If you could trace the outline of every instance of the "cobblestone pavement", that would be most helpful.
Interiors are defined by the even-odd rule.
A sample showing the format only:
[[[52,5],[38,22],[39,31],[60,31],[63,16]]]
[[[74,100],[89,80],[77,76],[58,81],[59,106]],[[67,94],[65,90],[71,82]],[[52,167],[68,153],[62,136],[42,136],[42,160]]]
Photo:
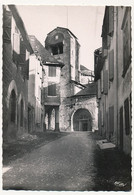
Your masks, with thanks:
[[[43,142],[38,148],[34,149],[20,158],[13,161],[4,168],[3,181],[3,186],[5,190],[29,190],[64,191],[127,191],[131,189],[130,184],[130,164],[126,159],[119,155],[117,151],[112,150],[108,151],[102,151],[97,148],[96,143],[96,139],[99,137],[95,134],[90,132],[74,132],[70,133],[67,133],[67,135],[55,140],[43,145]]]
[[[27,154],[22,158],[12,162],[3,175],[3,179],[4,189],[33,190],[57,190],[55,191],[67,190],[71,191],[74,190],[83,191],[88,190],[92,190],[94,185],[94,178],[96,174],[96,169],[94,165],[94,160],[93,155],[94,157],[95,142],[92,138],[92,136],[88,136],[91,132],[83,132],[79,133],[71,133],[68,135],[38,148]]]

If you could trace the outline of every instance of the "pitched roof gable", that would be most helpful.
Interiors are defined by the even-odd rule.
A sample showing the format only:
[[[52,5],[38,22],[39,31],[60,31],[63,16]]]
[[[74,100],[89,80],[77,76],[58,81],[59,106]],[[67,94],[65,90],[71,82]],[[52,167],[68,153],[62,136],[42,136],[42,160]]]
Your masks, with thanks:
[[[61,66],[62,68],[63,64],[63,63],[60,62],[53,57],[48,50],[45,49],[45,48],[38,40],[34,35],[29,35],[30,42],[35,53],[36,54],[40,56],[41,56],[42,62],[43,64],[48,65],[52,65]]]

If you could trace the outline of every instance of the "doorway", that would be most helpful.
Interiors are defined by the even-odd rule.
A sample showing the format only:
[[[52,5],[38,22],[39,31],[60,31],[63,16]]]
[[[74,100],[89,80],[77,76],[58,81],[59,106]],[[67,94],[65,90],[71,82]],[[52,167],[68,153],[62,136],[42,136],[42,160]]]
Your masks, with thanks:
[[[81,109],[77,110],[74,114],[73,119],[73,130],[76,131],[92,131],[92,122],[91,115],[87,109]]]

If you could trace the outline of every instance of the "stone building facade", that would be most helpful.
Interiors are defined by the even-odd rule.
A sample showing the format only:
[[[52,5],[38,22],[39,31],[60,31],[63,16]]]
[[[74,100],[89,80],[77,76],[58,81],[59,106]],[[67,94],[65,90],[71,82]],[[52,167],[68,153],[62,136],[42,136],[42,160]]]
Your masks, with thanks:
[[[70,97],[72,102],[72,103],[70,106],[71,113],[70,115],[70,119],[71,131],[90,131],[94,132],[98,130],[98,110],[97,106],[96,89],[96,83],[93,82],[86,85],[85,84],[85,88],[73,96]]]
[[[77,117],[77,113],[75,114],[76,111],[79,110],[78,113],[82,111],[84,117],[85,116],[86,116],[88,121],[92,119],[91,113],[92,107],[92,103],[89,105],[87,107],[86,102],[90,101],[92,102],[90,98],[90,100],[86,97],[87,99],[83,99],[83,104],[82,102],[74,106],[74,99],[75,101],[74,95],[76,94],[83,89],[87,87],[86,86],[81,84],[80,81],[80,68],[79,59],[80,45],[79,45],[77,37],[68,29],[66,28],[58,27],[49,33],[48,33],[47,37],[45,41],[45,47],[51,54],[56,60],[64,64],[64,65],[61,70],[62,71],[57,71],[57,77],[54,78],[59,82],[59,88],[57,89],[57,93],[55,94],[55,98],[59,98],[59,129],[62,131],[75,131],[77,128],[73,128],[73,114],[76,119]],[[54,112],[52,112],[52,116],[47,116],[47,118],[50,118],[50,124],[51,129],[53,129],[53,125],[51,121],[53,121]],[[90,123],[85,122],[85,129],[88,130],[92,130],[93,125],[90,129],[89,124]],[[83,129],[79,127],[78,130],[82,130]],[[82,127],[82,122],[80,122],[81,127]],[[92,98],[93,102],[95,101]]]
[[[27,111],[28,103],[28,88],[29,66],[29,55],[33,53],[33,51],[29,41],[27,33],[22,20],[15,6],[13,4],[8,6],[3,6],[3,138],[4,142],[9,142],[16,139],[20,135],[28,131],[28,109]]]
[[[131,7],[122,7],[124,6],[115,7],[109,6],[111,7],[106,7],[105,12],[103,23],[102,34],[102,48],[97,49],[95,52],[95,79],[97,83],[98,87],[98,92],[97,99],[98,97],[99,115],[99,130],[101,134],[113,143],[127,154],[131,154],[131,90],[131,31]]]

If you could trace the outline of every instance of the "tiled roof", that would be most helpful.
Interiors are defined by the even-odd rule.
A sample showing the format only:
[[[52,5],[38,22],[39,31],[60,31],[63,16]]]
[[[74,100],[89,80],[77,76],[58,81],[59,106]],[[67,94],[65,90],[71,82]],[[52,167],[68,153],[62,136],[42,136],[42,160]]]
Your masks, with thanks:
[[[41,57],[42,63],[46,65],[50,65],[63,66],[63,64],[57,60],[51,55],[49,51],[45,49],[45,48],[37,39],[34,35],[29,35],[30,42],[34,51],[35,54]]]
[[[53,31],[57,29],[69,31],[68,32],[77,39],[77,37],[67,28],[62,27],[58,27],[56,28],[50,32],[49,31],[48,35],[53,32]]]
[[[80,65],[80,66],[80,69],[81,71],[90,70],[85,67],[86,66]]]
[[[94,71],[92,71],[86,68],[85,66],[81,65],[80,66],[80,71],[83,75],[88,76],[94,76]]]
[[[87,87],[83,89],[73,96],[73,97],[82,96],[95,96],[96,94],[96,83],[95,82],[85,85]]]

